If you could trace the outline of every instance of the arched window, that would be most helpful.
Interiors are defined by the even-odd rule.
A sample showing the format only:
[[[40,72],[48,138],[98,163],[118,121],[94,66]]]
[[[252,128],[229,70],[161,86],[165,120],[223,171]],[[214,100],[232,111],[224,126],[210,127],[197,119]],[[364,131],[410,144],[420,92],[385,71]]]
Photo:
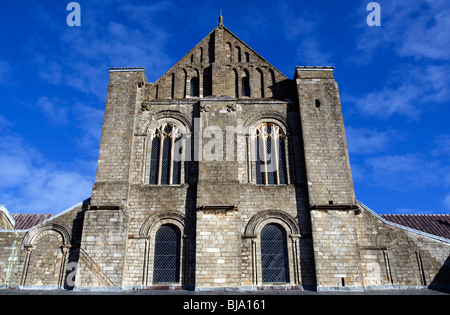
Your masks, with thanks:
[[[275,74],[273,70],[271,69],[269,69],[270,76],[271,80],[271,84],[270,88],[272,92],[272,98],[276,98],[277,97],[276,82]]]
[[[182,133],[176,125],[168,123],[165,123],[155,130],[152,136],[151,145],[150,177],[150,185],[177,185],[181,184],[182,148]]]
[[[227,42],[226,51],[227,62],[231,63],[232,61],[232,44],[229,42]]]
[[[242,78],[242,91],[241,95],[243,96],[250,97],[251,92],[250,87],[250,79],[249,74],[247,70],[244,70],[244,75]]]
[[[264,88],[265,88],[264,83],[264,76],[262,71],[258,68],[257,69],[257,74],[258,72],[260,87],[259,85],[260,91],[260,97],[263,98],[265,97]]]
[[[286,232],[283,227],[277,224],[267,224],[261,232],[261,253],[262,279],[263,283],[289,283],[289,269],[288,256]]]
[[[203,69],[203,80],[202,78],[203,84],[203,94],[202,92],[203,97],[210,96],[212,95],[212,84],[213,86],[212,79],[212,67],[211,65]]]
[[[174,99],[175,97],[175,73],[172,73],[171,78],[171,98]]]
[[[199,92],[199,78],[197,77],[192,77],[190,81],[190,96],[193,97],[199,97],[200,93]]]
[[[234,93],[236,98],[239,98],[239,76],[237,71],[234,67],[233,71],[234,75],[234,92],[236,93]]]
[[[168,225],[164,225],[157,231],[155,239],[154,260],[153,283],[178,283],[180,280],[180,264],[181,232],[177,226],[169,224]]]
[[[285,141],[285,136],[280,131],[280,127],[273,123],[265,123],[260,125],[256,130],[254,146],[256,179],[256,184],[261,185],[279,185],[288,184]]]
[[[183,94],[183,98],[186,98],[187,82],[187,73],[185,69],[181,69],[183,70],[184,80],[184,84],[183,88],[184,90]]]
[[[238,46],[236,46],[237,61],[240,62],[242,61],[241,50],[242,49]]]

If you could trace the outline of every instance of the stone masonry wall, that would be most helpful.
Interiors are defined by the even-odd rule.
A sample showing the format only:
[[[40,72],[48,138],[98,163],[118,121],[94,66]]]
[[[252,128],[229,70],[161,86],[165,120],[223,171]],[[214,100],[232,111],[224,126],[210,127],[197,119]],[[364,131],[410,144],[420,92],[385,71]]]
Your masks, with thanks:
[[[296,71],[296,76],[299,106],[305,152],[305,156],[309,195],[311,205],[354,205],[356,201],[354,192],[343,120],[338,88],[333,76],[333,69],[306,69],[298,67]]]
[[[70,263],[78,263],[84,215],[89,199],[81,204],[69,209],[38,225],[28,230],[18,231],[13,230],[0,232],[0,284],[10,287],[25,287],[68,288],[74,287],[72,283],[67,283],[67,277],[71,271],[67,268]]]
[[[143,69],[131,69],[127,71],[122,71],[119,69],[111,69],[108,91],[106,102],[100,147],[97,173],[91,199],[92,205],[99,206],[122,206],[127,197],[130,165],[130,157],[133,134],[135,112],[137,111],[137,93],[138,85],[143,84],[146,80]]]
[[[373,214],[362,208],[361,213],[355,217],[364,276],[364,282],[366,286],[404,286],[419,287],[428,286],[438,288],[448,288],[450,281],[449,255],[450,251],[450,243],[443,242],[420,234],[397,228],[384,223]]]
[[[122,210],[90,210],[85,213],[83,235],[79,257],[79,261],[76,276],[76,287],[80,288],[89,287],[120,287],[122,283],[125,255],[124,257],[128,227],[128,216]]]
[[[387,225],[363,207],[356,206],[338,88],[332,68],[296,67],[294,82],[287,78],[226,28],[221,23],[212,32],[156,82],[147,83],[143,68],[111,68],[96,178],[91,199],[26,231],[0,231],[0,284],[17,287],[134,289],[156,287],[195,289],[225,288],[346,289],[362,290],[366,287],[419,286],[444,287],[450,283],[449,243]],[[257,128],[262,124],[273,124],[279,127],[286,149],[287,182],[277,185],[256,184],[256,167],[250,152]],[[150,184],[152,137],[160,124],[173,124],[182,131],[185,157],[181,164],[181,183],[170,185]],[[288,279],[286,283],[262,282],[261,231],[269,224],[276,224],[286,232]],[[154,279],[156,234],[163,225],[170,225],[181,231],[179,281],[175,283],[157,283]],[[1,217],[1,227],[12,228]]]
[[[362,275],[360,254],[358,248],[358,241],[355,224],[354,211],[325,210],[313,210],[311,212],[313,233],[314,253],[317,275],[317,286],[322,289],[331,288],[354,287],[362,287],[364,284]]]
[[[338,88],[333,76],[333,68],[297,67],[295,75],[296,80],[304,149],[305,163],[312,223],[312,233],[317,276],[317,285],[322,288],[333,287],[361,287],[363,283],[360,254],[358,248],[358,241],[355,224],[354,211],[356,201],[354,192]]]

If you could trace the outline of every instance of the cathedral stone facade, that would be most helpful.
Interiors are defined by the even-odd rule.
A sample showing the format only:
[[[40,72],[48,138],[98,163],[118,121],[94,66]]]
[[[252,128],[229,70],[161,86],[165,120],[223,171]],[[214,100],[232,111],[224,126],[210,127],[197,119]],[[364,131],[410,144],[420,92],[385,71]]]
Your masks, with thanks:
[[[449,287],[449,267],[450,239],[388,222],[355,199],[338,87],[331,67],[296,67],[292,79],[288,78],[226,28],[220,19],[219,25],[183,58],[156,82],[148,83],[143,68],[111,68],[96,177],[91,198],[59,214],[24,229],[17,229],[12,215],[5,210],[0,212],[0,282],[4,287],[33,288],[39,287],[82,290],[183,289],[189,290],[262,289],[364,290],[382,288],[423,287]]]

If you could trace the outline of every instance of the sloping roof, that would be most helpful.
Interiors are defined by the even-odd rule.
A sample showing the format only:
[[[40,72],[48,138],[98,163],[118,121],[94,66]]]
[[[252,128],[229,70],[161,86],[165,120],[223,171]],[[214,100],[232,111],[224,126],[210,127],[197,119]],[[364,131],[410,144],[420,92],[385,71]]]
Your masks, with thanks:
[[[24,230],[29,229],[46,220],[53,216],[52,214],[11,214],[15,222],[15,224],[14,229],[19,230]]]
[[[442,214],[444,215],[430,215],[418,214],[416,215],[379,215],[384,219],[391,222],[434,235],[445,238],[450,239],[450,215]]]

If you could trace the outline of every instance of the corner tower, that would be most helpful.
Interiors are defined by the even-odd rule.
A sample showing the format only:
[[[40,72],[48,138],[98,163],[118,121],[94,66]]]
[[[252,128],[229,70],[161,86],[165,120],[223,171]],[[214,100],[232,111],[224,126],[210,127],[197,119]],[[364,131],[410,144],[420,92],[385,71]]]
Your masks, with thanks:
[[[363,281],[355,221],[356,201],[351,172],[347,144],[338,87],[333,75],[334,67],[296,67],[295,76],[304,148],[307,182],[312,224],[314,251],[316,266],[318,287],[363,286]]]

